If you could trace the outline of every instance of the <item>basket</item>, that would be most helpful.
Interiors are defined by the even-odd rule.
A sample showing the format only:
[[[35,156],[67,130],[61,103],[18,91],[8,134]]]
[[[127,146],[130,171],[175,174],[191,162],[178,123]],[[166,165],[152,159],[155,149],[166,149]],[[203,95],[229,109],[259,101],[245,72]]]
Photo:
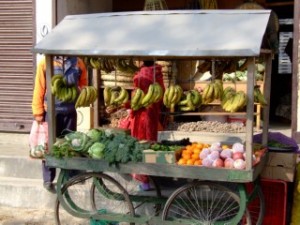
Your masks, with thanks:
[[[286,225],[286,220],[287,212],[286,214],[287,204],[287,181],[268,179],[261,179],[260,184],[261,184],[261,188],[264,196],[265,206],[265,212],[264,219],[262,224],[267,225]],[[248,207],[249,211],[253,213],[253,212],[258,210],[258,205],[257,207],[258,202],[259,201],[255,200],[249,203]],[[253,188],[249,183],[247,187],[248,188]]]

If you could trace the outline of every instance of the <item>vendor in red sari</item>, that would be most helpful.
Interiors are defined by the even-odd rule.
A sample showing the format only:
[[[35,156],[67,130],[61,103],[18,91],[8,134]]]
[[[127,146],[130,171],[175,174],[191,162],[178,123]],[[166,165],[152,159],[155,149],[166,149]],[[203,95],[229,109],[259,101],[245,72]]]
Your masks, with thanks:
[[[161,114],[162,100],[145,108],[145,107],[135,111],[131,110],[131,135],[137,139],[142,140],[157,141],[158,130],[160,125],[160,118]],[[159,83],[164,91],[165,89],[163,81],[162,66],[154,63],[154,61],[144,61],[143,65],[140,69],[135,75],[133,79],[134,87],[137,87],[141,89],[146,93],[147,93],[149,85],[155,82]],[[134,177],[138,180],[142,182],[141,187],[144,191],[150,188],[148,181],[148,177],[144,175],[140,175],[134,174]]]

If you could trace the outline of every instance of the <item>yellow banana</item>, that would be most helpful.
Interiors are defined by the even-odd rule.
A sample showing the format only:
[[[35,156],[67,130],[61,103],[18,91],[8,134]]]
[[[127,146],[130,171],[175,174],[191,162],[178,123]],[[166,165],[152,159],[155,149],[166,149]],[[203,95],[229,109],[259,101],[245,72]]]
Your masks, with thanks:
[[[159,102],[163,96],[163,90],[159,83],[154,83],[154,94],[155,92],[154,102]]]
[[[122,86],[118,96],[114,99],[113,103],[118,105],[122,104],[123,101],[125,97],[126,99],[126,93],[128,96],[128,94],[127,90],[123,87]]]
[[[111,87],[105,87],[103,91],[103,95],[104,101],[105,106],[108,106],[110,103],[111,95],[111,91],[112,91]]]
[[[169,90],[167,98],[168,103],[171,104],[172,102],[173,97],[175,93],[175,86],[171,84],[169,87],[170,90]]]
[[[75,104],[75,108],[82,107],[84,106],[86,95],[86,88],[83,88],[80,93]]]
[[[155,88],[153,84],[150,84],[148,88],[147,92],[142,100],[141,104],[145,107],[153,103],[152,101],[153,101],[154,92],[154,88]]]
[[[141,102],[144,96],[144,93],[142,89],[138,88],[134,91],[134,92],[133,96],[131,100],[131,108],[134,110],[136,110],[140,108],[141,106]]]
[[[169,86],[167,89],[166,87],[166,89],[163,96],[163,101],[164,105],[168,108],[170,108],[170,102],[168,101],[168,97],[170,90]]]
[[[85,86],[86,94],[85,101],[83,106],[87,107],[88,106],[90,105],[90,100],[92,96],[91,90],[89,86],[87,86],[86,88]]]
[[[95,100],[96,102],[96,100],[98,97],[98,91],[96,87],[92,86],[90,86],[91,91],[92,95],[91,94],[90,104],[92,104]]]

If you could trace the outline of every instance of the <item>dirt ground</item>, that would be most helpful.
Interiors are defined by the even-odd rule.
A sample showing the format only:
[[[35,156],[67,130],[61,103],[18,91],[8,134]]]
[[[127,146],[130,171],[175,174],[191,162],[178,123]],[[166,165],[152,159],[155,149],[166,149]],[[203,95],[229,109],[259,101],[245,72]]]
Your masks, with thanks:
[[[53,210],[45,209],[28,209],[20,208],[6,207],[0,206],[0,225],[55,225],[55,219],[54,212]],[[74,217],[64,211],[60,213],[60,219],[61,225],[90,225],[89,221]]]
[[[22,209],[18,208],[6,207],[1,206],[0,209],[0,224],[3,225],[54,225],[54,214],[52,210],[34,209]]]

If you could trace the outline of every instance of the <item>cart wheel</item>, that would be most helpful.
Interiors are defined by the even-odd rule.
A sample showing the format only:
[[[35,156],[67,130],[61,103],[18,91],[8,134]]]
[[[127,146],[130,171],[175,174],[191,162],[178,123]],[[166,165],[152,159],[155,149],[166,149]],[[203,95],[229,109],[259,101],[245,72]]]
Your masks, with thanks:
[[[97,198],[98,207],[96,212],[95,208],[90,200],[90,191],[94,180],[102,180],[112,187],[118,192],[122,199],[118,204],[125,210],[127,214],[134,216],[134,211],[133,206],[125,189],[117,182],[109,176],[105,174],[99,173],[90,172],[88,173],[84,173],[73,177],[68,181],[64,184],[60,191],[58,189],[58,199],[55,206],[55,217],[56,225],[70,224],[70,220],[71,221],[74,220],[74,217],[81,221],[79,224],[85,225],[85,224],[89,225],[92,224],[90,218],[92,214],[99,213],[118,213],[118,210],[110,208],[109,200],[104,196],[100,199]],[[114,223],[102,221],[101,220],[101,224],[105,224],[109,225]],[[99,200],[102,203],[98,203]],[[77,223],[71,223],[72,225]]]
[[[110,176],[114,179],[124,187],[128,193],[130,199],[133,204],[135,210],[135,214],[142,215],[158,215],[162,207],[161,198],[161,192],[159,187],[154,178],[149,177],[150,184],[153,190],[147,191],[140,191],[139,186],[140,182],[135,179],[129,174],[109,173],[105,173]],[[98,183],[94,182],[91,188],[91,201],[93,205],[96,209],[98,208],[97,203],[97,192],[105,191],[106,194],[109,194],[115,197],[111,199],[117,199],[117,201],[111,202],[111,204],[115,204],[119,209],[120,205],[118,199],[120,198],[118,193],[107,184],[106,181],[100,181],[98,185],[100,185],[100,189],[96,188],[97,184]],[[159,199],[159,201],[152,200],[154,199]]]
[[[194,224],[192,225],[201,224],[212,224],[216,225],[233,224],[244,224],[251,225],[250,213],[246,209],[246,204],[245,195],[241,191],[240,196],[230,189],[223,185],[211,182],[195,181],[178,188],[169,198],[164,208],[162,216],[163,220],[174,220],[174,222],[180,222],[180,224]]]

